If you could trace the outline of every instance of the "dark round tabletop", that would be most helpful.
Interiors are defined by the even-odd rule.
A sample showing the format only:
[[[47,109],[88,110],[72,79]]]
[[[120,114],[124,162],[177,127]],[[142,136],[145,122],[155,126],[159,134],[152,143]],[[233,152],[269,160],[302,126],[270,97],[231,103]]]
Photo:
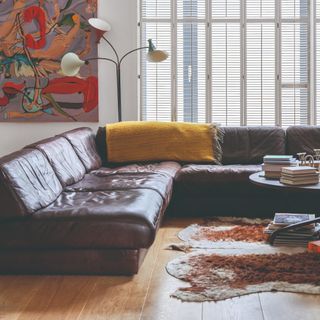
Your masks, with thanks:
[[[312,185],[298,186],[292,186],[284,184],[283,184],[278,180],[274,180],[266,179],[264,176],[264,172],[262,171],[257,173],[252,174],[249,178],[252,183],[259,186],[268,188],[281,190],[286,191],[311,191],[315,192],[316,191],[320,192],[320,183]]]

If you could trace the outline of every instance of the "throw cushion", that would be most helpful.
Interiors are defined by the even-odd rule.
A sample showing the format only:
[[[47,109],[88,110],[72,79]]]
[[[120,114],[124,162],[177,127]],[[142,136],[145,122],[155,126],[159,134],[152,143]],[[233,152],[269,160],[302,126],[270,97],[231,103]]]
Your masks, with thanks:
[[[109,162],[124,163],[135,162],[158,161],[171,161],[201,163],[219,163],[221,158],[221,150],[219,142],[220,135],[220,131],[215,125],[210,124],[177,123],[173,122],[169,123],[159,122],[123,122],[119,123],[106,125],[107,155]]]

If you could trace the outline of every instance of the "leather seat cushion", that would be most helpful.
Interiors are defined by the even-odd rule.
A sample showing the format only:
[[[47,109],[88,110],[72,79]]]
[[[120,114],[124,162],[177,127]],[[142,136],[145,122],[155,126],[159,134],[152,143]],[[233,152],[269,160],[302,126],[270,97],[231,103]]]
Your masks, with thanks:
[[[170,161],[165,161],[157,163],[133,164],[123,165],[121,166],[103,167],[95,171],[96,174],[113,174],[134,173],[162,173],[174,178],[179,170],[181,169],[181,165],[179,163]]]
[[[35,148],[43,152],[46,156],[63,186],[67,186],[75,183],[79,181],[85,176],[86,170],[70,143],[63,137],[56,137],[44,140],[33,144],[28,146],[27,148]]]
[[[156,191],[143,189],[125,190],[93,192],[63,193],[55,202],[46,208],[38,211],[31,216],[14,221],[8,221],[0,224],[0,249],[92,249],[123,248],[127,249],[148,248],[153,242],[163,210],[163,199]]]
[[[65,189],[66,192],[86,192],[105,191],[120,190],[143,189],[153,190],[161,195],[161,196],[166,203],[170,201],[172,192],[173,178],[163,173],[146,173],[142,172],[136,173],[110,173],[101,171],[97,172],[93,171],[92,173],[86,175],[82,181],[70,186]]]
[[[56,200],[62,192],[62,186],[52,167],[42,152],[34,149],[26,149],[7,156],[1,159],[0,164],[0,168],[3,178],[3,182],[11,191],[15,199],[24,210],[24,214],[30,214],[40,209],[44,208]]]
[[[101,167],[102,163],[101,159],[97,151],[95,140],[95,136],[93,132],[90,128],[77,128],[79,129],[71,130],[60,135],[64,137],[69,141],[72,146],[88,172],[95,170]]]
[[[222,166],[216,165],[186,165],[178,172],[176,179],[176,187],[179,192],[184,192],[187,194],[195,194],[204,195],[211,194],[216,195],[220,193],[229,194],[251,192],[258,187],[254,187],[249,180],[249,176],[253,173],[261,171],[261,165],[226,165]]]

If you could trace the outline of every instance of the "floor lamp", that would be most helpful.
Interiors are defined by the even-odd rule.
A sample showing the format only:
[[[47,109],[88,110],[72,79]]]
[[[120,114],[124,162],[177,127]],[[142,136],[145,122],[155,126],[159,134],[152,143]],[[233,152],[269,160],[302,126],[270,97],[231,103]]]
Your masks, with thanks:
[[[122,120],[122,111],[121,88],[121,67],[123,62],[126,57],[133,53],[137,51],[149,49],[146,57],[147,61],[157,63],[164,61],[168,58],[168,53],[161,50],[157,50],[152,41],[152,39],[148,39],[148,46],[141,47],[131,50],[120,57],[117,51],[110,41],[105,37],[105,33],[111,30],[111,27],[109,23],[103,20],[96,18],[92,18],[87,21],[96,30],[97,34],[98,42],[103,38],[111,48],[115,55],[115,59],[106,58],[102,57],[92,58],[85,60],[81,60],[77,54],[70,52],[63,56],[61,63],[61,68],[64,75],[69,76],[74,76],[78,75],[80,70],[82,66],[87,65],[93,60],[103,60],[108,61],[114,63],[116,70],[117,88],[118,110],[118,119],[120,123]]]

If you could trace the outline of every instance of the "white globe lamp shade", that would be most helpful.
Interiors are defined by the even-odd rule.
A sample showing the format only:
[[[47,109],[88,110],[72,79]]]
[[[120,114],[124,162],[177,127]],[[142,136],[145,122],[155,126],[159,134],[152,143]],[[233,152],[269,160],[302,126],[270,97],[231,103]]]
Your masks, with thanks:
[[[86,62],[80,59],[78,55],[74,53],[70,52],[65,55],[64,56],[61,61],[61,69],[63,74],[67,76],[74,76],[78,75],[82,66],[86,64]]]
[[[90,18],[88,21],[91,26],[97,30],[105,32],[107,32],[111,30],[111,25],[107,22],[101,19],[97,18]]]

